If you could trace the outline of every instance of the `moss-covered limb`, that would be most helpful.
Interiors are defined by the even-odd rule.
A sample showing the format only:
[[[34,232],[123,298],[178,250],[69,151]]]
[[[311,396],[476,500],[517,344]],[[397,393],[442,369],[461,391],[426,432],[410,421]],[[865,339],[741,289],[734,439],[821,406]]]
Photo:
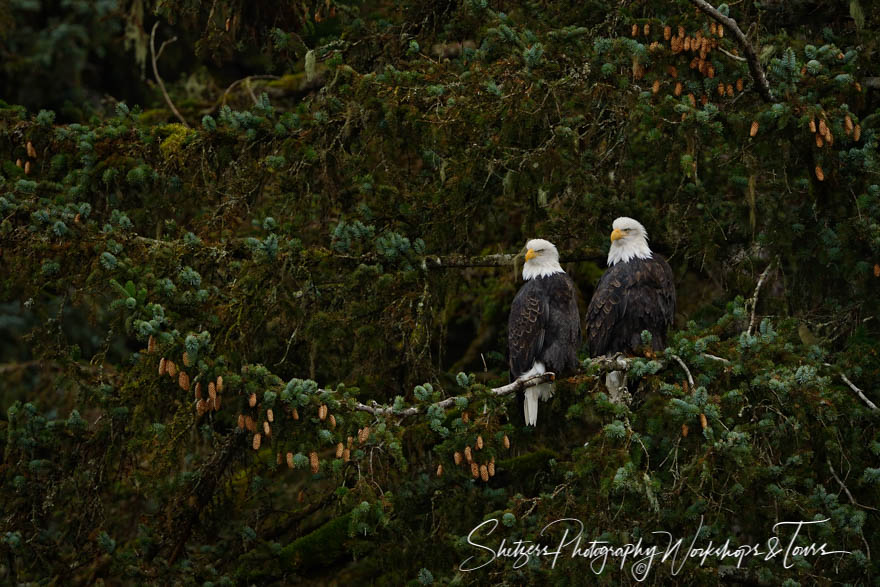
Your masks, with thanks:
[[[239,557],[237,575],[241,581],[266,581],[296,575],[310,576],[327,574],[334,575],[333,571],[355,548],[362,557],[369,553],[377,544],[350,536],[350,527],[354,513],[350,512],[334,518],[311,532],[276,550],[268,551],[264,547]]]
[[[349,529],[353,513],[349,512],[333,519],[310,533],[297,539],[283,548],[278,558],[280,568],[286,572],[312,569],[318,567],[325,567],[331,565],[347,555],[346,543],[350,540]]]
[[[493,254],[495,255],[475,256],[449,255],[443,256],[425,255],[424,262],[427,267],[440,269],[447,268],[488,267],[510,266],[514,263],[515,254]],[[601,251],[591,248],[585,248],[574,251],[563,251],[560,256],[560,262],[565,263],[588,262],[604,262],[606,257]]]

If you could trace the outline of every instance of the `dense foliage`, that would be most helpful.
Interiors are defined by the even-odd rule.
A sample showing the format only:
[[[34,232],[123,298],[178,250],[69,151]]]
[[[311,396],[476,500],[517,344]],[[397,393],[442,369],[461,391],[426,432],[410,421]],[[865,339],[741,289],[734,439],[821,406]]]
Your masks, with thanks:
[[[611,2],[337,2],[269,3],[79,0],[58,6],[38,0],[0,0],[0,503],[0,581],[233,584],[308,581],[606,583],[636,582],[630,564],[609,563],[599,574],[589,560],[501,559],[466,573],[461,562],[489,560],[466,536],[482,521],[499,520],[482,544],[541,539],[542,528],[561,517],[582,520],[585,540],[658,543],[657,530],[689,542],[765,546],[777,521],[828,521],[802,528],[796,545],[825,544],[845,555],[744,558],[653,564],[647,579],[713,584],[721,580],[760,583],[865,582],[880,571],[880,432],[878,426],[880,271],[880,23],[877,0],[739,3],[717,7],[741,24],[767,75],[772,100],[761,98],[733,34],[685,1]],[[489,390],[506,384],[506,317],[520,280],[511,265],[492,266],[486,255],[516,252],[536,234],[557,243],[586,303],[603,268],[611,221],[620,214],[638,218],[675,271],[680,306],[667,351],[628,362],[632,402],[610,402],[598,366],[583,353],[585,374],[560,383],[534,430],[521,427],[520,405]]]

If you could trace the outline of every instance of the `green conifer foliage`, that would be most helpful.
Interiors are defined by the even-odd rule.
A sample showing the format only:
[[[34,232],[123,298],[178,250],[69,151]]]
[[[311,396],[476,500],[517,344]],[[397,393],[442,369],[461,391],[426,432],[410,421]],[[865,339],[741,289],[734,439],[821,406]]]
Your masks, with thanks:
[[[654,565],[648,577],[659,583],[866,581],[880,573],[878,386],[880,378],[880,188],[877,0],[821,5],[748,1],[718,8],[748,32],[773,94],[763,100],[734,35],[685,2],[307,2],[303,3],[73,2],[63,10],[44,2],[0,2],[0,199],[0,581],[122,584],[449,583],[580,584],[594,577],[587,560],[499,561],[469,573],[458,570],[467,557],[482,556],[466,539],[480,522],[498,520],[491,539],[540,540],[545,525],[564,516],[584,521],[586,537],[621,545],[662,532],[700,543],[766,544],[776,521],[828,521],[802,530],[797,546],[822,543],[847,555],[777,559]],[[518,427],[516,395],[497,393],[508,382],[505,321],[520,280],[506,257],[535,235],[555,242],[586,303],[605,265],[611,220],[625,214],[648,226],[653,249],[668,257],[677,277],[679,308],[665,351],[626,361],[631,402],[612,401],[602,382],[608,365],[581,354],[583,373],[558,385],[535,430]],[[609,564],[595,579],[602,584],[632,583],[631,567]]]

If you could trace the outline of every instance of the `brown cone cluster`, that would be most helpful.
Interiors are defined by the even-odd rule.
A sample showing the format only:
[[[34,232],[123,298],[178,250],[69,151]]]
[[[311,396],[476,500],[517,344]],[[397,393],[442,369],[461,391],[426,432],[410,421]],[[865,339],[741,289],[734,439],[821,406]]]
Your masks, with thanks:
[[[719,47],[720,41],[724,36],[724,27],[709,18],[708,35],[705,34],[703,29],[698,29],[692,34],[688,34],[684,26],[678,26],[676,30],[666,24],[662,29],[662,39],[650,39],[652,30],[650,22],[644,25],[632,24],[630,33],[633,38],[642,36],[651,41],[648,50],[653,53],[667,49],[674,55],[685,53],[691,54],[690,68],[697,71],[704,77],[711,79],[715,77],[716,70],[711,58],[712,52]],[[744,87],[742,78],[718,84],[717,91],[719,98],[733,98],[736,92],[742,92]],[[645,66],[634,57],[632,68],[633,77],[637,80],[642,79],[646,74]],[[655,79],[652,83],[651,92],[658,95],[662,87],[661,79]],[[666,73],[674,79],[678,77],[678,73],[674,66],[666,66]],[[682,86],[677,82],[673,87],[672,93],[677,97],[682,95]],[[699,100],[702,105],[706,105],[710,97],[704,93]],[[691,102],[692,106],[697,106],[695,97]]]

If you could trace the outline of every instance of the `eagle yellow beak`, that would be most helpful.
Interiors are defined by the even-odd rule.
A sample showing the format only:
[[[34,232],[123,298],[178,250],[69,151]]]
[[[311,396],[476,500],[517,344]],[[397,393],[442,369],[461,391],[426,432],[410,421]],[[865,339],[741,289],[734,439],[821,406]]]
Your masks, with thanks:
[[[623,232],[622,231],[618,229],[614,229],[610,236],[610,239],[612,243],[617,240],[624,237],[625,236]]]
[[[537,255],[533,249],[528,249],[525,256],[526,261],[528,261],[536,257]]]

